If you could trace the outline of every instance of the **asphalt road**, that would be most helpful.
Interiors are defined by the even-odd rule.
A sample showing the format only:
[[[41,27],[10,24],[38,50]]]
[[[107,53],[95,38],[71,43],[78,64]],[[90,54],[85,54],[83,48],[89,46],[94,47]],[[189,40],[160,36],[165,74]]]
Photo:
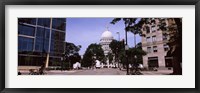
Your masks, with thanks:
[[[66,71],[68,70],[64,71],[56,70],[46,71],[47,74],[45,75],[126,75],[126,70],[120,71],[122,70],[111,68],[103,68],[99,69],[92,69],[78,70],[74,70]],[[169,75],[167,74],[172,73],[172,70],[161,70],[157,71],[142,71],[140,72],[144,75]],[[22,71],[22,73],[21,71],[22,75],[28,75],[29,72],[27,71]]]
[[[124,71],[120,71],[119,69],[107,68],[104,68],[100,69],[94,69],[80,70],[65,71],[58,71],[60,72],[56,71],[50,71],[49,70],[48,75],[124,75],[127,73]]]

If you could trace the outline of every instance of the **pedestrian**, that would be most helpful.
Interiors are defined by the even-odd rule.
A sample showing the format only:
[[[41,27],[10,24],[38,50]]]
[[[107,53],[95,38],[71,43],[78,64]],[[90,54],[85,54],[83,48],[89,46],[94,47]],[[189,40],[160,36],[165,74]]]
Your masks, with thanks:
[[[45,66],[45,60],[39,69],[39,73],[37,74],[42,75],[44,74]]]

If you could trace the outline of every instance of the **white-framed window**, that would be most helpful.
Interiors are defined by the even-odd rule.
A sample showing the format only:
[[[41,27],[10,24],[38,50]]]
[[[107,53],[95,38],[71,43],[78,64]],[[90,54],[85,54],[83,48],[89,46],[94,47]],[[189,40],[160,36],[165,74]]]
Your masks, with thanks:
[[[152,36],[152,41],[155,42],[156,40],[156,36]]]
[[[157,29],[155,25],[154,24],[151,28],[152,32],[156,32]]]
[[[153,52],[157,52],[157,46],[153,46]]]
[[[151,47],[147,47],[147,52],[150,53],[151,53]]]
[[[148,37],[146,38],[147,42],[151,42],[151,37]]]

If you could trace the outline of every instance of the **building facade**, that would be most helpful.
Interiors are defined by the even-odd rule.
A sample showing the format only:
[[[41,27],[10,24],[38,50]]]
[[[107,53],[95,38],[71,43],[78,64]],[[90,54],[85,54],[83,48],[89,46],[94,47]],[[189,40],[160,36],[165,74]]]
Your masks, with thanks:
[[[66,26],[66,18],[18,18],[18,65],[19,67],[28,66],[40,66],[45,63],[45,65],[46,67],[51,66],[58,66],[60,61],[62,60],[62,55],[64,51],[65,32]]]
[[[100,46],[101,45],[104,52],[105,57],[106,55],[107,61],[106,59],[106,64],[103,64],[100,66],[103,67],[103,65],[106,65],[108,67],[113,67],[114,66],[114,62],[109,62],[108,57],[108,53],[112,53],[112,51],[110,47],[109,46],[113,39],[112,33],[109,31],[107,30],[103,32],[101,36],[100,42]]]
[[[142,28],[142,31],[144,35],[145,33],[145,37],[142,37],[142,49],[147,52],[147,55],[143,56],[143,63],[144,67],[151,69],[152,68],[157,67],[159,69],[171,68],[172,66],[172,57],[168,57],[166,56],[168,51],[169,51],[169,46],[167,44],[170,38],[169,35],[169,30],[167,28],[173,21],[170,21],[169,23],[169,19],[165,18],[161,19],[158,19],[154,18],[156,19],[151,19],[148,24],[144,24]],[[166,28],[161,30],[160,25],[164,25],[164,28]]]
[[[103,32],[101,36],[100,42],[100,46],[101,45],[104,52],[104,55],[108,55],[109,52],[111,52],[111,50],[109,46],[110,42],[111,43],[113,39],[112,33],[109,31],[107,30]]]

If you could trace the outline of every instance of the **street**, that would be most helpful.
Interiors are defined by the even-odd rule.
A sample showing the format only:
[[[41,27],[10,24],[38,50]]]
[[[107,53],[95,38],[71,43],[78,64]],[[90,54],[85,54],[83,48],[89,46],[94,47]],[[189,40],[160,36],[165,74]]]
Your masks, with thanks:
[[[103,68],[99,69],[90,69],[78,70],[74,70],[66,71],[68,70],[63,71],[57,70],[46,71],[46,75],[126,75],[126,70],[122,70],[111,68]],[[140,72],[144,75],[167,75],[173,72],[171,71],[173,70],[160,70],[156,71],[142,71]],[[27,71],[21,71],[22,75],[28,75],[29,72]]]

